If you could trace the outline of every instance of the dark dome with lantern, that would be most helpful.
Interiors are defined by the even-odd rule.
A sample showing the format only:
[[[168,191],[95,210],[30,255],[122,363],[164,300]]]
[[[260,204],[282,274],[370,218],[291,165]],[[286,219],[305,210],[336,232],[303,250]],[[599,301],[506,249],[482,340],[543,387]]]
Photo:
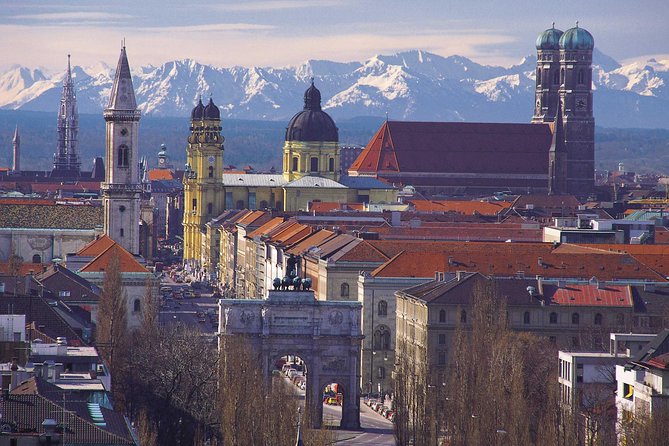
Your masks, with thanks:
[[[192,111],[191,115],[191,119],[192,121],[201,120],[203,119],[204,112],[204,108],[205,108],[202,102],[201,98],[200,98],[197,105],[196,105]]]
[[[220,111],[218,107],[213,103],[213,99],[211,97],[209,101],[209,102],[204,108],[204,119],[211,120],[220,120]]]
[[[583,28],[579,28],[578,21],[575,27],[564,32],[559,41],[560,48],[567,50],[592,50],[594,47],[594,38],[588,31]]]
[[[334,121],[328,114],[321,109],[321,95],[319,90],[315,87],[312,79],[311,86],[304,92],[304,109],[293,117],[290,121],[286,130],[285,141],[317,141],[338,142],[338,130]]]
[[[544,31],[537,37],[536,44],[536,49],[541,50],[559,50],[559,44],[560,38],[563,34],[563,31],[555,28],[554,23],[552,27]]]

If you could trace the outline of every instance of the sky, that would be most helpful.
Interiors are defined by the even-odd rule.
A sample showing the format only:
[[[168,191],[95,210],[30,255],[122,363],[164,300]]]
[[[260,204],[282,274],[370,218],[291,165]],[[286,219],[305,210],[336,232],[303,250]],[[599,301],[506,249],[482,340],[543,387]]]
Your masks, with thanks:
[[[16,64],[53,71],[63,70],[69,53],[74,65],[91,66],[102,62],[114,67],[124,38],[131,65],[159,65],[167,61],[187,58],[220,67],[243,66],[280,66],[297,65],[309,59],[326,59],[344,62],[365,60],[377,54],[390,54],[406,50],[421,49],[444,56],[459,54],[484,64],[512,65],[525,56],[535,53],[534,43],[538,34],[555,22],[555,26],[563,31],[574,26],[576,21],[593,34],[598,49],[619,61],[648,57],[669,57],[669,1],[665,0],[533,0],[213,0],[209,1],[169,0],[0,0],[0,70]]]

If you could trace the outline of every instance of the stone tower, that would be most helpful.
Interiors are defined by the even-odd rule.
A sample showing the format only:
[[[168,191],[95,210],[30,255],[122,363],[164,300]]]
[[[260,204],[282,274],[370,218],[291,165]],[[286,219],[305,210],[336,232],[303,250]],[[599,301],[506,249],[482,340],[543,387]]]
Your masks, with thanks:
[[[555,123],[554,132],[558,130],[558,120],[563,135],[556,135],[565,140],[558,143],[565,154],[560,165],[564,165],[563,169],[554,170],[559,165],[551,164],[549,175],[551,179],[549,187],[552,193],[568,193],[578,195],[588,194],[594,187],[594,122],[592,98],[592,55],[594,47],[594,39],[588,31],[578,27],[578,22],[575,27],[563,32],[553,27],[540,34],[536,41],[537,55],[535,110],[532,123]],[[555,180],[555,173],[565,178]],[[560,120],[555,119],[560,109]],[[553,143],[552,156],[556,146]]]
[[[202,239],[201,235],[206,223],[224,211],[225,197],[221,176],[223,171],[224,138],[221,134],[220,111],[211,98],[206,106],[200,100],[192,112],[190,129],[191,133],[188,138],[186,171],[184,175],[184,215],[183,219],[184,233],[184,262],[194,268],[199,268],[200,255]]]
[[[104,118],[106,122],[106,181],[101,185],[104,209],[104,232],[132,254],[139,255],[139,240],[140,198],[142,191],[139,175],[138,158],[138,136],[140,113],[137,107],[125,46],[122,46],[109,101],[104,111]]]
[[[323,177],[338,181],[340,165],[338,141],[338,130],[333,119],[321,109],[321,92],[315,87],[312,79],[311,85],[304,93],[304,109],[291,119],[286,130],[283,163],[283,174],[287,181],[292,181],[307,175]]]
[[[78,178],[80,173],[80,160],[77,151],[78,121],[78,115],[74,85],[71,74],[70,55],[68,55],[68,66],[63,85],[58,114],[58,143],[57,150],[54,156],[54,164],[51,176],[62,178]]]
[[[15,131],[12,142],[13,150],[13,164],[12,171],[17,173],[20,172],[20,138],[17,124]]]

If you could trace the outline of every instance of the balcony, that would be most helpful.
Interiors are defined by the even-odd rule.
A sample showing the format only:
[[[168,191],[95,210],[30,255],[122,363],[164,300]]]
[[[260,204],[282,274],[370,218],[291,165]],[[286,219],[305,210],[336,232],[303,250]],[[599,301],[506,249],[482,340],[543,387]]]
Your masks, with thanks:
[[[105,191],[114,192],[137,193],[141,193],[143,189],[141,184],[133,184],[111,183],[100,183],[100,190],[104,192]]]

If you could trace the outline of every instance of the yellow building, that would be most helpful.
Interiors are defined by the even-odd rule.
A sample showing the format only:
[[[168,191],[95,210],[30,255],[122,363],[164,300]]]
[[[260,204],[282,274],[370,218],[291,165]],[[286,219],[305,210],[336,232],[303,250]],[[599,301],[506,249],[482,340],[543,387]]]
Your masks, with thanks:
[[[205,224],[223,211],[225,198],[221,176],[223,169],[223,143],[224,139],[220,132],[220,111],[211,98],[205,107],[201,100],[193,110],[191,117],[191,133],[188,138],[186,171],[184,175],[184,262],[197,267],[201,261],[202,234],[205,229]]]

